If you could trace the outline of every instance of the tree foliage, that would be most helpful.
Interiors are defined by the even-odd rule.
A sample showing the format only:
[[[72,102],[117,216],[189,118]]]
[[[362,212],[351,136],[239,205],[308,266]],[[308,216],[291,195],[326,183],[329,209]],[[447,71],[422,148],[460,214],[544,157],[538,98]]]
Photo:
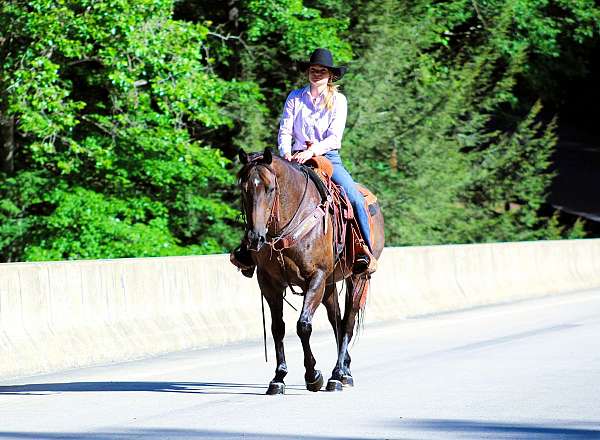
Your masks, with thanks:
[[[348,95],[358,103],[356,112],[351,118],[346,141],[350,149],[357,176],[376,189],[381,196],[387,223],[387,235],[394,244],[428,244],[541,239],[580,235],[579,225],[570,231],[560,226],[555,218],[544,216],[541,212],[553,174],[549,171],[550,157],[556,143],[555,123],[541,124],[539,117],[540,103],[530,104],[525,112],[515,93],[515,85],[528,71],[528,58],[536,40],[524,45],[514,44],[508,52],[506,42],[513,41],[514,9],[508,8],[485,20],[485,25],[476,24],[472,19],[482,20],[481,11],[467,6],[470,2],[447,2],[443,3],[415,2],[410,10],[394,1],[381,3],[384,12],[377,19],[368,21],[366,34],[372,37],[363,61],[348,80]],[[458,44],[459,35],[477,45]]]
[[[141,256],[223,251],[238,235],[232,227],[237,213],[222,196],[233,180],[227,168],[228,161],[210,142],[210,133],[236,123],[229,104],[234,101],[238,107],[261,108],[259,88],[254,83],[223,79],[213,72],[207,25],[171,20],[173,2],[151,0],[131,2],[123,0],[58,2],[41,0],[25,3],[12,0],[3,4],[1,17],[8,49],[3,52],[3,115],[13,118],[18,134],[15,141],[15,172],[4,176],[0,189],[4,207],[0,213],[5,259],[43,259]]]
[[[0,257],[2,261],[170,255],[225,252],[241,237],[231,160],[239,147],[256,150],[275,144],[278,118],[287,92],[306,81],[296,65],[316,47],[330,47],[336,60],[351,67],[342,84],[351,106],[342,154],[348,167],[377,193],[384,207],[389,244],[457,243],[580,236],[581,227],[565,228],[544,207],[551,178],[550,157],[556,142],[555,124],[541,109],[546,102],[556,107],[564,97],[556,82],[586,76],[588,62],[600,39],[600,9],[593,0],[413,0],[401,3],[390,0],[235,0],[224,2],[213,0],[7,0],[0,5]]]

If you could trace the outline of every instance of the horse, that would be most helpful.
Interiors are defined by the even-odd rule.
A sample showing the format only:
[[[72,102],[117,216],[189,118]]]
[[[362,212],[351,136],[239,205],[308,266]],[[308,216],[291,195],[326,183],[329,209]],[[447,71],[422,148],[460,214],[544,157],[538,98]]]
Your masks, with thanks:
[[[319,216],[320,222],[311,223],[312,229],[287,248],[281,249],[276,245],[282,237],[282,231],[295,231],[302,221],[313,213],[322,199],[316,185],[307,175],[299,164],[288,161],[272,154],[271,149],[267,148],[262,152],[248,154],[241,150],[238,155],[243,167],[238,173],[238,184],[241,190],[242,208],[245,215],[246,231],[245,239],[257,269],[257,279],[263,297],[268,304],[271,316],[271,328],[276,354],[276,364],[275,375],[269,384],[266,395],[285,394],[284,379],[288,371],[284,351],[285,324],[283,320],[283,302],[286,287],[294,285],[302,289],[303,303],[296,327],[304,352],[305,382],[307,390],[315,392],[320,390],[324,382],[322,373],[315,368],[316,362],[311,350],[310,341],[314,313],[321,302],[326,307],[328,319],[336,335],[338,356],[326,389],[330,391],[339,391],[345,386],[355,386],[350,369],[351,358],[347,350],[354,332],[357,314],[365,304],[367,274],[357,275],[352,273],[351,264],[337,264],[333,245],[334,227],[331,215]],[[378,259],[384,247],[384,225],[382,211],[378,208],[372,210],[373,229],[371,233],[373,255]],[[338,302],[336,281],[346,281],[346,293],[343,319]]]

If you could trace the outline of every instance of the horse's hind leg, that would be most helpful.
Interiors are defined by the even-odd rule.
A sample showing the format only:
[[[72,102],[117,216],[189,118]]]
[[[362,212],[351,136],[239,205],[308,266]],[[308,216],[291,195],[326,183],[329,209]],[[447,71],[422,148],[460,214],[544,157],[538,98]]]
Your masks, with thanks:
[[[312,331],[312,320],[316,309],[323,299],[325,284],[325,274],[321,271],[316,273],[310,281],[309,286],[305,294],[303,306],[297,325],[297,332],[302,344],[304,353],[305,377],[306,388],[310,391],[319,391],[323,384],[323,378],[321,372],[315,369],[316,362],[313,356],[309,342]]]
[[[284,288],[273,286],[264,274],[258,272],[258,278],[261,291],[269,306],[271,314],[271,329],[274,340],[277,364],[274,377],[270,383],[266,394],[272,395],[277,394],[284,394],[285,390],[284,378],[287,374],[287,366],[285,360],[284,346],[283,341],[285,333],[285,324],[283,318],[283,298]]]
[[[328,319],[332,327],[338,348],[340,344],[341,340],[342,327],[341,312],[338,302],[337,291],[334,284],[326,285],[324,294],[323,303],[326,307]]]
[[[347,290],[345,304],[344,317],[342,321],[342,333],[339,345],[338,358],[337,363],[332,373],[332,376],[327,385],[327,391],[333,391],[340,390],[343,385],[350,386],[354,386],[354,381],[350,371],[350,363],[351,359],[349,353],[348,348],[353,335],[356,322],[356,317],[361,307],[361,299],[366,293],[367,285],[365,281],[357,277],[353,277],[347,280]]]
[[[344,319],[339,321],[339,323],[332,320],[336,308],[338,314],[342,313],[339,307],[338,299],[335,293],[326,298],[326,306],[328,310],[328,316],[336,334],[338,353],[337,361],[326,387],[327,391],[341,391],[343,386],[346,375],[346,365],[349,365],[348,343],[352,335],[348,336],[347,327],[348,315],[352,308],[352,300],[351,295],[346,295],[346,299],[344,315]],[[352,283],[350,279],[346,281],[348,290],[353,291]]]
[[[336,340],[336,344],[338,352],[338,361],[332,372],[332,377],[328,380],[327,389],[329,391],[342,390],[342,371],[339,365],[340,352],[342,349],[343,326],[341,316],[341,311],[339,306],[337,292],[334,284],[326,286],[323,302],[327,310],[328,318],[333,330]]]

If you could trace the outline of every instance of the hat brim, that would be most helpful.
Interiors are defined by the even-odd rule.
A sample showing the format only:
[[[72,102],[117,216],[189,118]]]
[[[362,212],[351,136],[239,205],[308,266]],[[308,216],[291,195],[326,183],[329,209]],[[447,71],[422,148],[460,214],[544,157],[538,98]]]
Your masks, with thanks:
[[[328,69],[333,73],[333,77],[332,81],[336,81],[342,78],[347,70],[347,66],[332,66],[322,65]],[[308,70],[310,65],[320,65],[322,64],[315,64],[308,62],[298,62],[298,66],[300,70],[304,71]]]

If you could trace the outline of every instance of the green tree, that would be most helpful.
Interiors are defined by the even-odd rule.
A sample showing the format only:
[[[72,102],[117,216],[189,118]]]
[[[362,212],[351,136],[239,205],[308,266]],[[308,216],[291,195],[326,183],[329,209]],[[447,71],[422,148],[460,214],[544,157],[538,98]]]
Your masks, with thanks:
[[[234,109],[244,124],[233,127],[227,134],[232,141],[230,146],[225,146],[224,153],[231,158],[239,147],[256,151],[268,146],[273,146],[276,138],[278,120],[284,100],[291,89],[306,83],[305,73],[298,70],[297,61],[305,60],[316,47],[328,47],[338,61],[346,61],[352,59],[352,50],[349,40],[345,38],[350,21],[345,12],[349,10],[349,2],[334,0],[323,2],[314,2],[298,0],[254,0],[221,2],[212,0],[183,0],[177,4],[176,15],[180,19],[198,23],[208,20],[214,24],[214,31],[208,35],[217,43],[218,51],[223,56],[221,62],[215,65],[215,70],[223,77],[239,79],[257,84],[264,98],[265,107],[258,111],[247,106]]]
[[[519,98],[523,105],[529,106],[538,99],[542,99],[544,103],[559,104],[564,97],[560,83],[570,79],[579,78],[587,74],[590,62],[595,55],[594,41],[598,43],[600,36],[600,8],[594,0],[453,0],[440,2],[429,2],[429,12],[436,17],[438,25],[437,33],[439,41],[449,48],[451,53],[477,47],[481,44],[492,45],[505,60],[520,57],[526,51],[526,57],[521,62],[521,71],[517,78],[519,85]],[[494,33],[498,25],[503,28],[505,32]],[[497,22],[502,16],[502,23]]]
[[[221,252],[233,246],[241,234],[230,160],[239,146],[255,151],[274,144],[281,107],[289,90],[307,81],[295,66],[317,47],[329,47],[338,62],[350,65],[350,73],[340,82],[350,100],[350,114],[343,150],[346,164],[380,196],[386,215],[389,244],[410,244],[518,240],[578,236],[581,228],[562,229],[556,218],[543,214],[547,187],[553,175],[547,171],[556,140],[554,122],[541,112],[541,103],[554,109],[563,97],[558,82],[586,75],[586,67],[600,40],[600,9],[593,0],[413,0],[401,3],[390,0],[233,0],[226,2],[211,0],[7,0],[0,5],[0,261],[166,255]]]
[[[335,59],[340,62],[352,59],[351,43],[343,38],[348,28],[349,22],[348,18],[337,16],[323,17],[319,9],[308,7],[300,0],[249,0],[245,4],[242,17],[248,45],[246,51],[242,52],[241,62],[244,77],[257,83],[269,104],[268,125],[271,131],[265,136],[271,146],[276,138],[277,123],[285,99],[290,90],[303,85],[307,82],[304,73],[297,68],[297,62],[306,60],[315,48],[325,47],[332,51]]]
[[[517,103],[514,86],[526,63],[527,47],[515,48],[508,58],[498,42],[510,40],[510,10],[488,21],[485,32],[478,36],[476,45],[454,48],[448,38],[476,11],[470,11],[460,2],[442,2],[446,14],[440,14],[439,5],[424,0],[401,6],[391,0],[379,3],[378,16],[365,17],[363,38],[367,44],[360,64],[355,66],[347,81],[347,93],[355,111],[350,116],[346,140],[358,179],[373,187],[380,196],[386,218],[386,233],[390,244],[426,244],[557,238],[569,233],[561,230],[554,218],[546,218],[540,212],[552,174],[548,172],[549,158],[555,144],[554,125],[542,126],[536,119],[540,108],[537,104],[521,118],[513,111],[510,119],[502,115]]]
[[[254,83],[222,79],[212,69],[218,54],[209,38],[210,28],[205,24],[172,20],[173,2],[168,0],[38,1],[25,2],[10,0],[0,5],[1,50],[0,107],[5,149],[9,142],[13,157],[0,178],[0,251],[4,261],[27,259],[97,258],[219,252],[232,245],[239,232],[234,226],[237,213],[223,198],[233,181],[227,160],[206,140],[217,139],[220,128],[235,125],[237,109],[250,107],[261,110],[261,94]],[[9,140],[5,135],[8,124],[14,134]]]

